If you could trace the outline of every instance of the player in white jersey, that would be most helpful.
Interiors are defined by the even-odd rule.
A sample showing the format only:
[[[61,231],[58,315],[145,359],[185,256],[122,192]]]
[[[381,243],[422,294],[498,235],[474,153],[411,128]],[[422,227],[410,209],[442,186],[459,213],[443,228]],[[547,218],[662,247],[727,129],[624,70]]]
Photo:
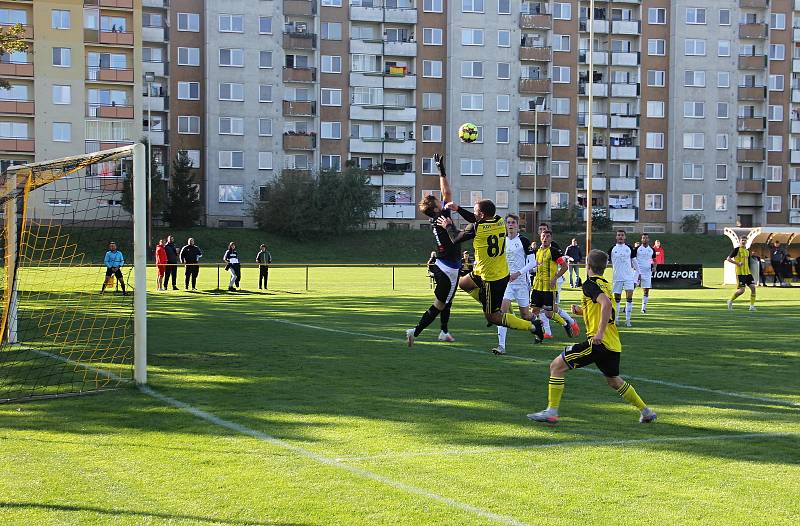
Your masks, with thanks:
[[[501,312],[506,313],[510,312],[512,300],[517,302],[521,318],[531,320],[530,307],[530,271],[536,267],[536,260],[530,248],[530,241],[523,236],[519,235],[519,217],[509,213],[506,217],[506,227],[507,233],[505,250],[510,273],[509,282],[506,288],[501,305]],[[505,347],[507,328],[499,325],[497,329],[498,337],[498,346],[492,349],[492,353],[500,355],[505,354]]]
[[[620,229],[616,233],[616,243],[608,252],[613,269],[613,292],[615,299],[617,308],[616,312],[620,313],[621,294],[624,289],[626,296],[626,304],[625,308],[626,326],[631,327],[630,323],[632,307],[635,278],[635,271],[632,259],[633,250],[626,242],[626,235],[625,231]]]
[[[641,310],[642,314],[646,314],[649,297],[649,293],[652,286],[652,277],[656,266],[654,249],[649,244],[649,234],[643,233],[641,237],[641,244],[632,251],[632,260],[636,270],[637,281],[639,285],[643,290],[643,297]]]

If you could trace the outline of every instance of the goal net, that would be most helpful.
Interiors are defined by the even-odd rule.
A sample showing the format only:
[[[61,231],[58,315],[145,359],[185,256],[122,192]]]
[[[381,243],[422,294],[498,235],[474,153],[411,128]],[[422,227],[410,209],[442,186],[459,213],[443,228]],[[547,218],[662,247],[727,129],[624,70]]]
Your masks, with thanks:
[[[3,216],[3,228],[0,234],[3,268],[0,278],[0,331],[0,402],[15,400],[81,394],[114,388],[134,378],[135,355],[143,359],[145,294],[145,214],[144,145],[134,145],[67,158],[11,167],[0,174],[0,210]],[[126,211],[121,202],[126,179],[130,181],[133,213]],[[137,364],[137,380],[144,381],[143,364]]]

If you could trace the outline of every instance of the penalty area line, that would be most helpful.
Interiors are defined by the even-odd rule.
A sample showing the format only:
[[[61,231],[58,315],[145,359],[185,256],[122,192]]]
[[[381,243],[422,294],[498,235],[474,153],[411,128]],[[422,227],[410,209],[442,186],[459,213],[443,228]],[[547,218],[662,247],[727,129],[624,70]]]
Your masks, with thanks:
[[[625,375],[626,378],[640,382],[647,383],[680,389],[708,393],[728,397],[757,401],[795,408],[800,408],[800,403],[768,397],[762,397],[740,393],[709,388],[631,375]],[[387,341],[405,341],[402,339],[319,326],[275,318],[268,317],[266,320],[310,329]],[[487,356],[492,356],[489,352],[443,343],[443,347],[454,350]],[[501,358],[493,357],[500,360],[511,358],[539,364],[549,364],[551,360],[544,360],[507,354]],[[578,371],[599,375],[603,375],[599,370],[582,368]]]

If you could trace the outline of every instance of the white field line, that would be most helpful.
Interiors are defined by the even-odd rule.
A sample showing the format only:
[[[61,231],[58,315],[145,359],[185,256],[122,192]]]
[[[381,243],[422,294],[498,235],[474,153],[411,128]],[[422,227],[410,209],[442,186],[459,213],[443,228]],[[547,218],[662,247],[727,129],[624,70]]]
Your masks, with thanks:
[[[726,391],[654,379],[638,376],[624,375],[625,378],[641,382],[665,386],[679,389],[710,393],[722,396],[764,402],[784,406],[800,408],[800,403],[768,397],[760,397],[736,392]],[[276,318],[265,318],[271,321],[311,329],[380,340],[405,342],[404,339],[324,327]],[[549,364],[551,360],[544,360],[507,354],[500,358],[493,356],[489,352],[443,343],[439,345],[449,349],[478,354],[502,361],[509,358],[543,364]],[[602,375],[598,369],[583,368],[579,371]]]
[[[745,434],[732,434],[704,435],[689,437],[654,437],[642,439],[592,440],[565,441],[524,446],[491,446],[468,448],[459,448],[425,451],[417,451],[380,453],[372,455],[340,457],[336,460],[351,462],[387,459],[400,459],[420,457],[451,456],[464,456],[513,452],[517,453],[532,450],[566,447],[587,447],[650,444],[692,442],[726,440],[739,440],[785,438],[800,437],[798,434],[786,433],[747,433]]]

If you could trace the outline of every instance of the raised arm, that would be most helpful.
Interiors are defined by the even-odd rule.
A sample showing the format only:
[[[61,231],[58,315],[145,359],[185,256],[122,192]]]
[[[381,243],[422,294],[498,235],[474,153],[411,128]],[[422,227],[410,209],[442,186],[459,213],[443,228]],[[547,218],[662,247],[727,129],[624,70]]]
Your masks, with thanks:
[[[439,171],[439,184],[443,202],[452,202],[452,192],[446,174],[444,164],[444,157],[434,153],[434,161]]]
[[[452,242],[456,244],[473,239],[476,235],[474,223],[470,223],[463,231],[457,231],[453,224],[451,219],[443,217],[440,217],[437,221],[438,225],[446,230]]]

